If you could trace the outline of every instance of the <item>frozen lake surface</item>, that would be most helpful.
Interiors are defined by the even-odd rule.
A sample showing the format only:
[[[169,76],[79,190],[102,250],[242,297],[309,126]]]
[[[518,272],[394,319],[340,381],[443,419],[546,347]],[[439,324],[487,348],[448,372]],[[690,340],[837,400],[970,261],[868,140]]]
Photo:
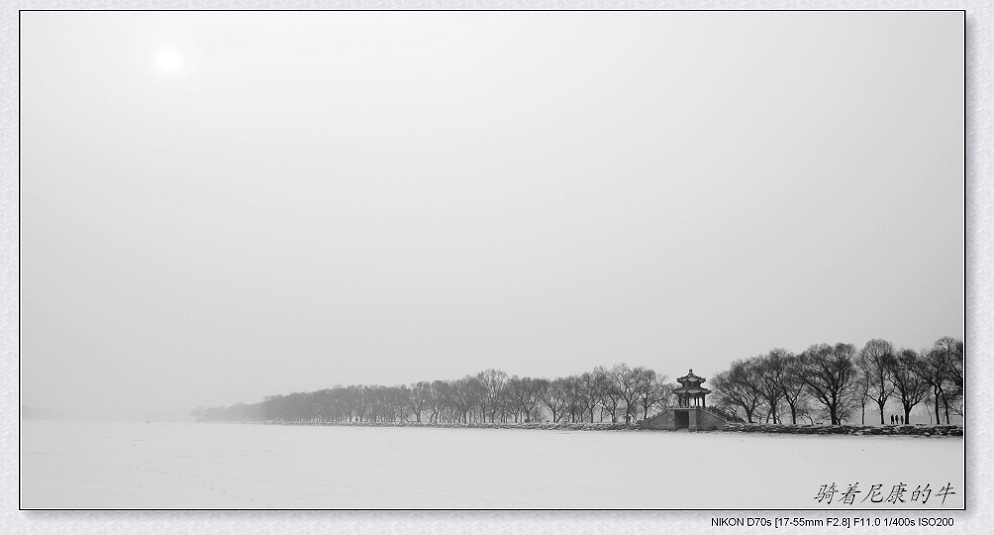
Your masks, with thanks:
[[[908,490],[896,507],[927,508],[962,508],[964,490],[963,439],[959,438],[817,436],[647,431],[635,432],[398,428],[171,423],[22,421],[21,428],[21,508],[238,508],[391,509],[395,508],[472,509],[591,508],[595,509],[738,508],[895,508],[895,504],[862,501],[878,483],[884,500],[894,486],[903,483]],[[844,505],[837,494],[831,505],[814,499],[822,485],[835,483],[840,493],[854,482],[860,492],[853,505]],[[911,501],[912,490],[928,484],[932,492],[926,504]],[[942,504],[938,489],[951,483],[954,492]]]

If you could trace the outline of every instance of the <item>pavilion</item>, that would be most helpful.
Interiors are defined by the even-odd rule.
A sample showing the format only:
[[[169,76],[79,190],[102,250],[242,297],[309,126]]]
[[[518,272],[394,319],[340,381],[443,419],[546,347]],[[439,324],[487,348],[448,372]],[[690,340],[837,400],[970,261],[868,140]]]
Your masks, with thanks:
[[[677,406],[665,409],[657,415],[639,422],[639,427],[646,429],[671,430],[687,429],[694,431],[722,429],[728,422],[728,416],[722,412],[707,408],[705,398],[711,391],[701,386],[707,379],[695,375],[691,368],[688,374],[676,380],[681,385],[673,391],[677,398]]]
[[[681,386],[672,391],[677,397],[678,403],[678,407],[688,407],[695,406],[705,407],[705,396],[712,392],[708,389],[704,388],[700,385],[707,380],[694,374],[692,369],[690,369],[688,375],[678,378],[677,381]]]

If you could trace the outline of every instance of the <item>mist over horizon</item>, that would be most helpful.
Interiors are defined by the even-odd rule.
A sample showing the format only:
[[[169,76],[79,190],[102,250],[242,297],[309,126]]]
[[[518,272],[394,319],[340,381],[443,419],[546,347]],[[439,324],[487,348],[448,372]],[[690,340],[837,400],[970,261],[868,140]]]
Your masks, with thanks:
[[[229,400],[216,403],[199,403],[186,407],[180,406],[164,407],[160,406],[133,408],[113,404],[76,409],[68,407],[30,406],[22,405],[22,416],[27,410],[33,418],[48,419],[114,421],[137,421],[151,419],[161,421],[193,421],[191,414],[194,409],[215,406],[229,406],[241,403],[248,404],[258,403],[268,397],[288,395],[294,393],[312,392],[328,388],[348,386],[352,384],[360,384],[364,386],[394,386],[409,385],[422,381],[430,382],[435,380],[452,381],[482,371],[482,369],[455,377],[444,377],[422,378],[405,382],[391,383],[376,382],[364,383],[330,383],[308,388],[294,388],[280,392],[270,392],[254,398]],[[529,376],[515,373],[509,370],[501,370],[512,376],[539,378],[550,380],[591,371],[591,368],[550,376]],[[676,385],[676,378],[688,372],[682,371],[670,374],[658,369],[653,369],[665,378],[665,382]],[[932,417],[926,404],[914,407],[913,415]],[[716,372],[726,371],[727,367],[706,373],[700,368],[686,368],[694,371],[709,380]],[[616,362],[611,364],[598,365],[608,369],[614,364],[630,364],[634,367],[640,365],[633,363]],[[871,406],[869,410],[874,414],[880,414]],[[314,384],[316,379],[312,378],[307,382]],[[854,344],[858,351],[862,345]],[[740,357],[732,360],[740,360],[749,357]],[[799,355],[802,350],[791,352]],[[908,347],[895,344],[897,348]]]

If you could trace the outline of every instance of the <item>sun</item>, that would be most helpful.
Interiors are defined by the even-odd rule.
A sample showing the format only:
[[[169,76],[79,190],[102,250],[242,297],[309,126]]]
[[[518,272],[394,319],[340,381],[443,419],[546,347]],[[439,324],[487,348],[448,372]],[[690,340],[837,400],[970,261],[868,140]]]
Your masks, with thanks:
[[[168,47],[163,47],[158,50],[155,55],[155,64],[160,74],[166,76],[170,76],[178,74],[184,69],[184,59],[182,54],[174,48]]]

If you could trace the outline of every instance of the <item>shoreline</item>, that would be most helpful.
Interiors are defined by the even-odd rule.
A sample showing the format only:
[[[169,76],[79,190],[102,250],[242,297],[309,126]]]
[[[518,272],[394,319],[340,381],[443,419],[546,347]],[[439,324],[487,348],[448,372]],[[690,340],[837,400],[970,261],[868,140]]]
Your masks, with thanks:
[[[567,431],[642,431],[647,432],[740,433],[793,434],[822,435],[878,436],[962,437],[964,433],[963,427],[958,425],[896,425],[892,426],[852,425],[797,425],[750,423],[731,423],[720,429],[712,431],[696,431],[686,430],[672,431],[644,429],[641,421],[634,423],[573,423],[555,422],[536,423],[430,422],[338,422],[316,421],[215,421],[199,420],[194,423],[247,423],[269,425],[337,426],[346,427],[399,427],[455,429],[509,429]]]
[[[963,427],[958,425],[795,425],[752,423],[734,423],[726,425],[721,432],[759,433],[837,435],[841,434],[856,436],[903,436],[944,437],[963,437]]]

